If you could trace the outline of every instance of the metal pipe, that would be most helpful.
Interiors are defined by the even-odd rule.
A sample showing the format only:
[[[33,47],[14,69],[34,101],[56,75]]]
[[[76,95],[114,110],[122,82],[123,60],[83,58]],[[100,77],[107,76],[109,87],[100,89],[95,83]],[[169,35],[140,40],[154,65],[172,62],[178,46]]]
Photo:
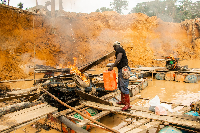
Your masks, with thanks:
[[[50,96],[60,103],[68,108],[70,108],[71,109],[85,118],[101,126],[109,130],[110,131],[114,132],[115,133],[119,133],[119,132],[101,123],[93,119],[88,116],[87,116],[74,108],[70,106],[63,102],[53,95],[43,88],[41,89],[48,94]]]

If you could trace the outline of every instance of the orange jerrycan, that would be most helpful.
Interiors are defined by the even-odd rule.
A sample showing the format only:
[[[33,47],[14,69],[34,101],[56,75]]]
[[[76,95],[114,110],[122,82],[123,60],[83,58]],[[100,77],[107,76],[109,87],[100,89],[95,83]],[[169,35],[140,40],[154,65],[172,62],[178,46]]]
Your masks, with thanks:
[[[105,90],[112,91],[117,89],[116,74],[114,70],[111,71],[105,70],[103,73],[104,86]]]

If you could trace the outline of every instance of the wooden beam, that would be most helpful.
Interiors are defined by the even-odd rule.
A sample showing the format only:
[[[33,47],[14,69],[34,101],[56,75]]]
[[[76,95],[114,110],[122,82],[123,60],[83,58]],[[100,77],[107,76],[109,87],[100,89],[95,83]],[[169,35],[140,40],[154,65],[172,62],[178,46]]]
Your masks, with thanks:
[[[150,128],[153,126],[156,127],[160,124],[160,121],[152,121],[154,122],[150,122],[143,125],[137,128],[131,130],[125,133],[136,133],[145,132]]]
[[[175,116],[174,117],[172,116],[167,116],[169,115],[163,116],[157,115],[153,113],[145,112],[137,110],[132,110],[128,112],[126,111],[121,111],[121,108],[119,107],[110,106],[96,103],[91,102],[87,101],[88,102],[82,103],[85,104],[87,106],[88,106],[99,109],[99,110],[103,110],[112,111],[110,112],[126,115],[131,116],[142,117],[144,118],[156,120],[169,122],[170,123],[179,125],[189,127],[191,127],[199,130],[200,128],[200,123],[198,122],[187,120],[187,119]]]
[[[145,119],[140,119],[140,120],[132,122],[133,123],[129,125],[120,129],[119,130],[120,133],[124,133],[129,131],[140,126],[144,125],[144,124],[149,122],[151,120]]]

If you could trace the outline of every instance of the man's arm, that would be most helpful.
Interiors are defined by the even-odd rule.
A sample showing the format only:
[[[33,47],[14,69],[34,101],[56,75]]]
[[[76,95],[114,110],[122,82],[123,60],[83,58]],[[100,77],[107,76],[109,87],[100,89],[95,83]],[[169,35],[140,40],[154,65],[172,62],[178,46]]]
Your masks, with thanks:
[[[117,56],[117,59],[116,59],[114,64],[108,69],[109,71],[113,70],[113,67],[117,66],[117,65],[120,61],[122,58],[123,53],[119,53]]]

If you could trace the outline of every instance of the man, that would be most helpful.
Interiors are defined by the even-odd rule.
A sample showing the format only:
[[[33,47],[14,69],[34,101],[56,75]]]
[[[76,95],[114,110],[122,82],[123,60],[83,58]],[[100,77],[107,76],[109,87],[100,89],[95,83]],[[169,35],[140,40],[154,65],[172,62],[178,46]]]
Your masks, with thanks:
[[[120,42],[115,42],[113,46],[115,51],[117,52],[115,53],[116,59],[113,65],[108,69],[109,71],[113,70],[113,67],[117,66],[118,70],[118,88],[120,89],[121,93],[121,101],[116,104],[122,104],[126,105],[122,108],[123,112],[124,110],[128,110],[131,106],[130,105],[129,90],[128,89],[129,79],[124,79],[122,75],[122,68],[126,66],[130,69],[128,66],[128,60],[124,49],[120,46]]]

